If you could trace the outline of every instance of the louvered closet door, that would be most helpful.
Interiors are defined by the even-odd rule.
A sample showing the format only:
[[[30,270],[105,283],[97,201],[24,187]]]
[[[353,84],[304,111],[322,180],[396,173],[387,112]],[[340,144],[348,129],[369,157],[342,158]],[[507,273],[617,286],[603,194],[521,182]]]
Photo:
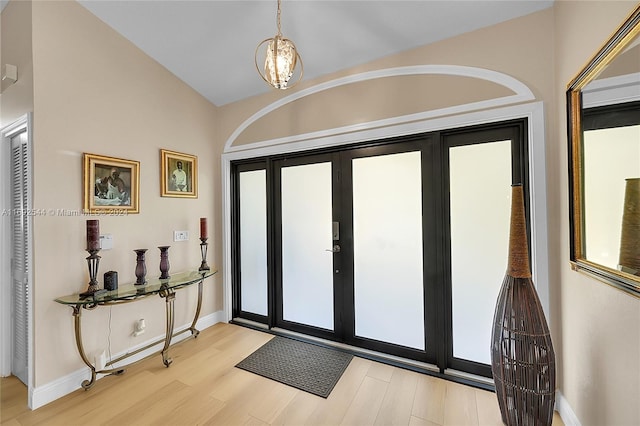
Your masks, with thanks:
[[[13,293],[12,316],[14,322],[13,327],[13,342],[12,373],[27,385],[28,383],[28,301],[30,294],[28,275],[31,264],[28,254],[29,215],[27,214],[28,208],[28,164],[27,135],[26,131],[11,137],[12,187],[12,277]]]

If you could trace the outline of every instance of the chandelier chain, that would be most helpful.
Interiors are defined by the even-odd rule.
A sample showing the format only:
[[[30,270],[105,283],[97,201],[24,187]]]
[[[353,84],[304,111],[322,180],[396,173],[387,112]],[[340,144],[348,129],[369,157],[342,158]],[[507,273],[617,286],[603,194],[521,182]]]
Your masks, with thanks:
[[[282,36],[281,29],[281,0],[278,0],[277,3],[277,28],[278,32],[277,35],[281,37]]]

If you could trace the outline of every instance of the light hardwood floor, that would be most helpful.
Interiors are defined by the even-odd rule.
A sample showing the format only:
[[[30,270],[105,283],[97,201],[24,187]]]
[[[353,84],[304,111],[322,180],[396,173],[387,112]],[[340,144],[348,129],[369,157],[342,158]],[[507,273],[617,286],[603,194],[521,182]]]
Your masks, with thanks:
[[[26,388],[15,378],[3,378],[1,389],[0,424],[5,425],[172,425],[473,425],[502,425],[495,394],[361,358],[355,357],[328,398],[321,398],[234,367],[239,361],[272,338],[269,334],[234,325],[220,323],[201,332],[199,337],[175,345],[169,350],[174,361],[170,368],[164,367],[158,354],[130,366],[123,376],[102,378],[89,391],[79,390],[34,411],[26,409]],[[563,425],[560,417],[555,413],[553,425]]]

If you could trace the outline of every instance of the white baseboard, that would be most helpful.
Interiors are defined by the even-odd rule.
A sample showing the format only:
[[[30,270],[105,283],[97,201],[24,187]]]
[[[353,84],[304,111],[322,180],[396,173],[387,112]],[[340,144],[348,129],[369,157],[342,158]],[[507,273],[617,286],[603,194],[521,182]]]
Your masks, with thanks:
[[[566,426],[581,426],[580,422],[573,410],[566,399],[561,392],[557,390],[556,393],[556,409],[560,415],[563,421]]]
[[[90,369],[85,367],[44,385],[33,389],[28,398],[28,405],[30,409],[34,410],[81,388],[81,382],[90,378]],[[199,330],[203,330],[217,323],[225,321],[225,311],[217,311],[198,320],[196,326]],[[160,342],[156,345],[140,352],[115,365],[116,368],[120,364],[129,364],[140,360],[157,352],[162,348],[163,342]],[[113,356],[117,358],[128,352],[132,352],[164,337],[165,336],[158,336],[129,349],[128,351]],[[182,341],[192,335],[186,332],[172,338],[172,344]],[[175,327],[175,332],[179,332],[190,327],[191,322],[180,327]],[[104,375],[98,375],[97,377],[98,381]]]

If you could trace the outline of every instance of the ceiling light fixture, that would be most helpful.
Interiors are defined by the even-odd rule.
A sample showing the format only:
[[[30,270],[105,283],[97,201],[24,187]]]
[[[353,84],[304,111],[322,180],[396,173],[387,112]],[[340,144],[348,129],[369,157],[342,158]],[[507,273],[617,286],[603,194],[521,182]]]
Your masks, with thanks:
[[[277,0],[277,34],[272,38],[265,39],[257,46],[254,57],[256,68],[263,79],[269,84],[275,88],[280,89],[286,89],[294,86],[301,80],[303,72],[303,66],[301,58],[294,43],[290,40],[283,37],[281,31],[281,0]],[[297,80],[293,84],[289,84],[290,79],[294,73],[298,62],[300,62],[300,73]],[[264,55],[264,66],[263,70],[258,64],[258,56],[263,46],[266,46],[266,51],[260,55]]]

